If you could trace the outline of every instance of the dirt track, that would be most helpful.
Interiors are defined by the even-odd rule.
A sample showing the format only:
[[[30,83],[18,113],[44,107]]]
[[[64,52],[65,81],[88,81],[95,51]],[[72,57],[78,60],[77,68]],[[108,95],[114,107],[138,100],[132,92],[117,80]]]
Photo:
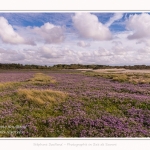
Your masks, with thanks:
[[[92,71],[97,72],[110,73],[150,73],[150,70],[136,70],[122,69],[96,69],[98,70],[94,70]]]
[[[121,68],[123,69],[99,69],[95,70],[91,69],[79,69],[77,70],[81,70],[85,72],[86,71],[91,71],[103,73],[150,73],[150,70],[132,70]]]

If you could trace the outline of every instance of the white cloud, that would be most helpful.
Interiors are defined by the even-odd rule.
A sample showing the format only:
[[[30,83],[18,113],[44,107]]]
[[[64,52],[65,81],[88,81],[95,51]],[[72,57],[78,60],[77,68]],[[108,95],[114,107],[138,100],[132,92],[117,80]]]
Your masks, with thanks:
[[[97,16],[94,15],[89,13],[76,13],[75,16],[72,17],[72,19],[74,26],[78,31],[79,35],[85,38],[89,38],[95,40],[110,40],[112,37],[110,30],[98,20]]]
[[[4,17],[0,17],[0,36],[1,40],[5,43],[14,44],[27,44],[32,45],[35,44],[31,41],[29,41],[25,39],[14,30],[13,28]]]
[[[129,48],[121,46],[122,45],[116,45],[113,47],[112,48],[113,55],[127,55],[129,51],[128,50]],[[130,50],[132,51],[131,48]]]
[[[143,44],[147,46],[150,46],[150,39],[141,39],[137,41],[136,44]]]
[[[137,44],[137,40],[130,40],[126,37],[131,34],[133,33],[130,31],[124,31],[126,32],[115,33],[114,36],[115,37],[113,41],[112,42],[112,46],[118,45],[122,46],[121,45],[124,47],[131,47],[131,51],[133,49],[137,50],[135,49],[141,48],[144,46],[141,44]]]
[[[111,17],[107,23],[105,25],[108,27],[112,25],[115,21],[119,20],[123,17],[123,13],[115,13],[113,17]]]
[[[91,44],[84,42],[86,41],[79,41],[77,44],[78,46],[83,47],[89,47],[90,45]]]
[[[129,38],[127,39],[137,39],[150,37],[150,15],[145,13],[140,14],[130,15],[128,20],[126,22],[126,28],[129,30],[133,31],[133,33],[127,37]]]
[[[21,61],[25,60],[25,55],[20,53],[18,53],[14,55],[11,55],[8,57],[9,61]]]
[[[34,47],[34,49],[13,50],[11,49],[6,50],[2,48],[0,48],[0,62],[5,63],[12,63],[33,64],[45,65],[62,64],[70,64],[74,63],[89,64],[93,64],[114,65],[126,65],[143,64],[147,64],[149,63],[150,53],[150,47],[141,48],[137,49],[133,47],[129,47],[121,44],[117,45],[114,42],[114,46],[109,47],[111,48],[100,47],[94,50],[91,50],[83,49],[79,51],[75,49],[71,49],[63,47],[54,47],[47,45],[37,48],[39,47]]]
[[[137,53],[138,52],[140,54],[148,54],[146,55],[150,54],[150,47],[148,46],[145,47],[141,49],[138,49]]]
[[[38,49],[40,50],[38,52],[40,56],[46,58],[46,59],[50,59],[53,58],[58,59],[64,56],[63,53],[63,51],[61,51],[58,49],[51,47],[44,46]]]
[[[11,63],[15,61],[16,61],[16,62],[25,60],[25,56],[22,51],[13,50],[11,49],[7,50],[3,49],[0,48],[0,60],[4,63],[9,63],[10,62]]]
[[[13,40],[14,38],[7,39],[4,44],[4,41],[0,40],[0,62],[5,63],[11,63],[34,64],[44,65],[63,64],[70,64],[74,63],[89,64],[119,65],[149,64],[150,52],[150,41],[147,35],[142,37],[137,40],[128,40],[127,37],[139,32],[133,28],[129,31],[119,32],[113,33],[113,40],[108,41],[112,36],[110,32],[108,27],[99,22],[97,17],[89,13],[85,13],[81,14],[77,14],[72,18],[74,25],[78,31],[80,35],[85,38],[80,38],[72,29],[64,33],[64,28],[60,26],[56,26],[50,23],[46,23],[40,27],[33,27],[11,26],[4,18],[5,25],[2,29],[3,21],[0,25],[0,31],[1,33],[3,28],[3,33],[8,33],[6,35],[18,35],[15,37],[21,37],[24,41],[16,41],[14,45],[5,43],[10,43],[10,40]],[[19,45],[25,43],[27,38],[36,41],[37,46],[29,45]],[[111,21],[107,22],[107,26],[109,26],[117,19],[110,19]],[[134,19],[128,19],[127,23],[132,20],[134,22],[138,18]],[[6,28],[13,32],[7,32]],[[4,35],[0,34],[1,40]],[[150,31],[146,28],[148,33]],[[137,28],[140,29],[141,25]],[[138,25],[139,26],[140,20]]]
[[[130,49],[128,45],[128,47],[125,47],[125,45],[123,45],[121,41],[113,41],[111,42],[115,45],[113,46],[112,46],[111,50],[113,53],[113,55],[125,55],[129,52],[132,51],[131,47]]]
[[[1,48],[0,49],[0,54],[5,53],[5,50]]]
[[[44,26],[39,27],[35,27],[33,28],[33,32],[34,32],[38,35],[43,38],[44,41],[48,44],[55,43],[59,43],[63,41],[65,37],[64,34],[64,28],[59,26],[56,26],[48,22],[43,25]]]
[[[8,49],[10,50],[6,50],[2,48],[0,48],[0,53],[3,54],[8,54],[6,55],[11,54],[16,54],[16,51],[14,50]]]
[[[112,41],[113,44],[115,44],[115,46],[122,45],[122,42],[120,41]]]
[[[94,53],[93,51],[94,56],[98,57],[99,56],[111,56],[112,54],[110,50],[109,52],[109,50],[102,47],[99,47],[99,49],[94,51]]]

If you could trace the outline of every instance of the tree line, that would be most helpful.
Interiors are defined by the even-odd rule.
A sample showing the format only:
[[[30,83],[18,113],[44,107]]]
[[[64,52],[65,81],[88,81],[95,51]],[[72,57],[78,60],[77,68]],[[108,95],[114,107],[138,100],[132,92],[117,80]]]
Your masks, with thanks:
[[[111,69],[115,68],[120,69],[120,68],[129,69],[150,69],[150,66],[144,65],[137,65],[129,66],[131,65],[127,66],[126,65],[124,66],[116,66],[102,65],[98,65],[94,64],[93,66],[93,64],[89,65],[77,64],[59,64],[51,66],[43,65],[45,66],[40,65],[28,64],[22,65],[24,64],[17,64],[13,63],[7,64],[0,63],[0,69],[47,69],[51,70],[66,69]]]

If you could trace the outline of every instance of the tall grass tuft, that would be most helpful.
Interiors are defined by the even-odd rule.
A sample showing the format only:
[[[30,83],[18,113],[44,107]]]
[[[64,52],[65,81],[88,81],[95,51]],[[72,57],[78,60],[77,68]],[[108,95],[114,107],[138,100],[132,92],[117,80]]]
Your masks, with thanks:
[[[6,82],[4,83],[0,83],[0,91],[2,91],[7,89],[11,89],[20,85],[21,85],[21,82]]]
[[[60,91],[56,91],[47,89],[46,90],[30,89],[18,89],[18,95],[23,98],[24,98],[29,101],[31,101],[37,104],[43,104],[51,102],[58,103],[56,102],[64,101],[64,100],[67,96],[67,94]]]

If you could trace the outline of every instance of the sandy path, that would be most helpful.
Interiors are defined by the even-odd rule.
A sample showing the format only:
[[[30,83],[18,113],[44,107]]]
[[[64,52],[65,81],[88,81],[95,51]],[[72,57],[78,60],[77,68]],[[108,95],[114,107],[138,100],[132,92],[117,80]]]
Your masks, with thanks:
[[[103,73],[150,73],[150,70],[145,70],[147,69],[143,70],[133,70],[127,69],[121,68],[123,69],[95,69],[97,70],[89,69],[75,69],[77,70],[84,71],[82,72],[91,71]]]
[[[94,72],[107,73],[150,73],[150,70],[136,70],[122,69],[96,69],[98,70],[93,70]]]

